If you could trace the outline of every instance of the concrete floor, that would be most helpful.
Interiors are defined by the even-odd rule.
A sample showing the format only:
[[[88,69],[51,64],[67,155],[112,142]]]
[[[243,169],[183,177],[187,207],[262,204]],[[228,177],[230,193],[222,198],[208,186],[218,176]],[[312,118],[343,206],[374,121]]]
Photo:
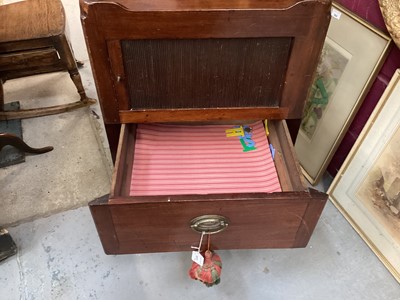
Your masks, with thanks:
[[[356,299],[400,300],[400,286],[347,222],[331,203],[327,204],[310,242],[306,249],[234,251],[219,251],[223,264],[222,283],[210,289],[190,279],[187,274],[190,264],[190,252],[136,255],[106,256],[103,251],[86,203],[109,190],[109,158],[101,121],[93,117],[92,110],[99,114],[100,109],[96,106],[71,113],[23,121],[25,139],[34,146],[54,145],[56,149],[48,154],[28,157],[26,163],[0,170],[1,193],[0,210],[0,224],[23,223],[8,229],[18,246],[18,254],[0,263],[0,300],[29,299],[238,299]],[[67,77],[62,74],[53,74],[24,81],[10,81],[5,84],[6,98],[16,98],[31,97],[40,101],[64,101],[77,96]],[[96,97],[79,19],[78,1],[64,0],[71,40],[77,58],[86,62],[86,67],[81,71],[88,94],[92,97]]]
[[[308,246],[304,249],[219,251],[223,263],[222,280],[219,285],[209,288],[196,281],[189,279],[187,273],[191,264],[190,252],[134,255],[107,256],[103,253],[89,210],[85,207],[58,214],[14,227],[9,229],[19,248],[19,254],[0,264],[0,300],[27,299],[111,299],[202,299],[229,299],[233,300],[256,299],[308,299],[362,299],[391,300],[400,299],[400,286],[331,203],[328,203],[319,222]]]
[[[23,136],[24,141],[33,147],[53,146],[55,150],[41,155],[27,155],[26,162],[0,169],[1,194],[0,209],[0,225],[15,224],[69,209],[79,207],[93,199],[109,192],[110,174],[104,153],[104,147],[98,142],[100,135],[94,124],[99,122],[91,112],[91,108],[84,108],[72,112],[44,117],[22,120]],[[21,106],[25,108],[43,105],[52,105],[69,101],[70,99],[79,100],[79,96],[67,73],[55,73],[8,81],[4,84],[6,101],[13,100],[21,100]]]
[[[109,186],[112,167],[102,121],[95,116],[101,115],[99,106],[95,105],[88,108],[80,109],[71,112],[44,117],[22,120],[23,136],[24,141],[33,147],[53,146],[54,150],[46,154],[26,157],[26,163],[11,166],[0,170],[1,195],[0,208],[0,225],[12,225],[85,205],[90,201],[109,192]],[[74,85],[67,72],[60,72],[10,80],[4,83],[5,102],[19,101],[23,109],[42,107],[78,101],[79,96]],[[78,1],[65,1],[65,5],[68,22],[67,27],[76,58],[84,62],[85,66],[80,71],[81,77],[88,96],[97,99],[94,81],[89,62],[80,24],[78,5]]]

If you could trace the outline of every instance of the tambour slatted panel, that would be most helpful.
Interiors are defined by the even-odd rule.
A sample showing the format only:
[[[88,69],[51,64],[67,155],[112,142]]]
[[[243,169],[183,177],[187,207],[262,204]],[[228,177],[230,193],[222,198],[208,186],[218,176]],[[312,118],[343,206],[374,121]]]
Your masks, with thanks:
[[[155,40],[125,40],[121,42],[128,92],[132,109],[204,108],[229,107],[278,107],[291,48],[292,38],[284,38],[257,38],[223,39]]]
[[[271,156],[269,144],[261,121],[251,125],[252,131],[252,139],[255,143],[256,150],[244,152],[238,137],[226,137],[225,130],[235,127],[226,125],[188,126],[180,125],[148,124],[150,125],[139,124],[137,128],[130,196],[166,195],[201,194],[235,193],[280,192],[281,190],[274,163]]]

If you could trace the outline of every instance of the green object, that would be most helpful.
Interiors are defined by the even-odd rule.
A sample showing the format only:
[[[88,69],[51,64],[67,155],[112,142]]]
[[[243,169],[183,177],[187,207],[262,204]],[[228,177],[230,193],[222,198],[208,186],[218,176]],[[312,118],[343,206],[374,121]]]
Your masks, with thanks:
[[[243,152],[247,152],[249,151],[256,150],[256,147],[252,146],[248,146],[244,140],[242,139],[240,139],[240,141],[243,147]]]

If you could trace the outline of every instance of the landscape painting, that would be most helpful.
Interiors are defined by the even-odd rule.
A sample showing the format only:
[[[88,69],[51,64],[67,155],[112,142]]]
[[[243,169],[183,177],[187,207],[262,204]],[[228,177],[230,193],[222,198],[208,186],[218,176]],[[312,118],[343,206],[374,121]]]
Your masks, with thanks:
[[[400,283],[400,140],[400,68],[395,73],[349,154],[330,187],[328,191],[330,199],[348,221],[370,247],[371,249]]]
[[[400,156],[400,127],[398,127],[395,133],[368,172],[366,177],[361,183],[356,193],[358,200],[362,202],[371,213],[396,240],[400,243]]]

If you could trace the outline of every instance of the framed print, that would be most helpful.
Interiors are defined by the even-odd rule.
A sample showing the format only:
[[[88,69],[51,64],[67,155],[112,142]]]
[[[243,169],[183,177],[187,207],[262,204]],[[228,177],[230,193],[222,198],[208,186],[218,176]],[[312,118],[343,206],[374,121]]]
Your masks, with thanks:
[[[400,68],[396,72],[346,160],[340,170],[328,191],[330,199],[385,265],[395,278],[400,282],[400,100]]]
[[[306,178],[313,184],[317,183],[325,170],[348,128],[352,120],[383,62],[388,52],[391,39],[341,7],[335,4],[332,9],[332,17],[318,67],[316,73],[314,83],[309,94],[299,132],[295,145],[296,152]]]

